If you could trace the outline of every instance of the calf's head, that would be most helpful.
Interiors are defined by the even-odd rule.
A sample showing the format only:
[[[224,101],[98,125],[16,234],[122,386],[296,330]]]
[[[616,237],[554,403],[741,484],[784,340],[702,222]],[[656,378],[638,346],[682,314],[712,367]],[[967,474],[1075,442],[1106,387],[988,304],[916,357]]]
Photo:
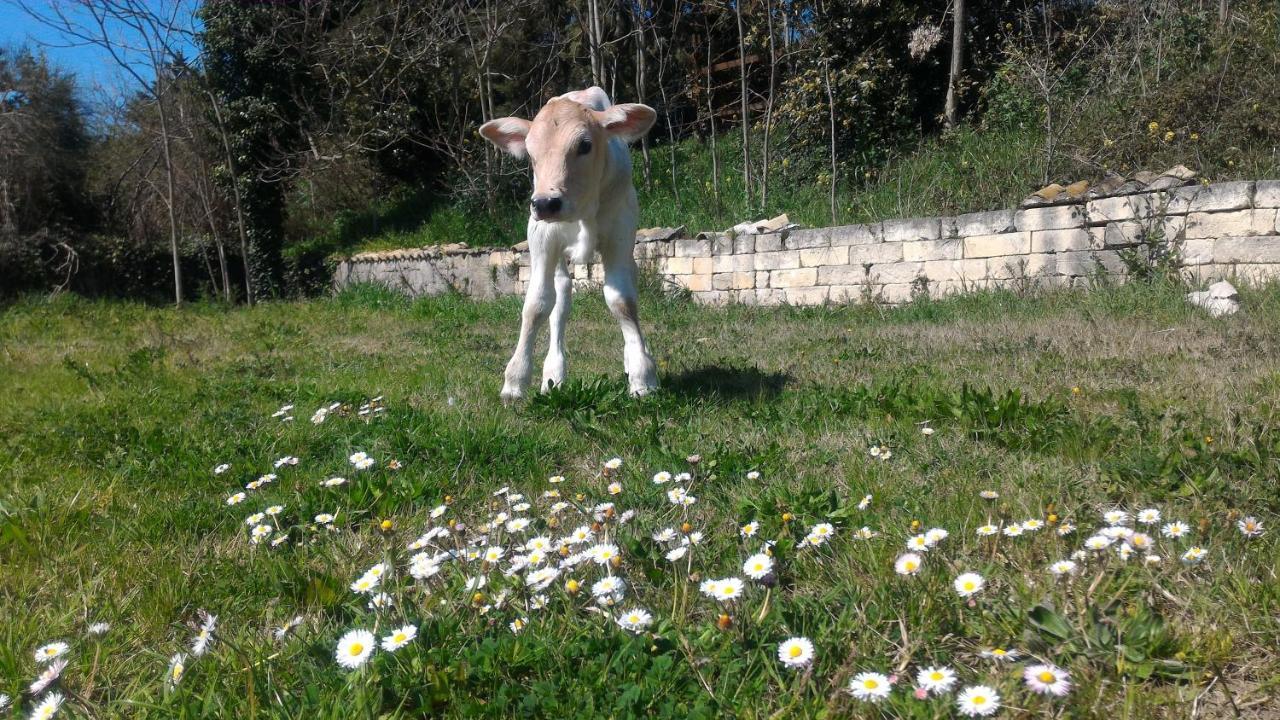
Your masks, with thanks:
[[[578,101],[582,91],[548,101],[532,121],[514,117],[496,119],[486,123],[479,129],[480,135],[517,159],[528,155],[533,172],[533,192],[530,200],[531,214],[534,219],[555,222],[576,221],[593,214],[598,206],[601,188],[608,163],[609,140],[616,137],[628,142],[642,137],[654,123],[657,115],[652,108],[639,104],[622,104],[596,109]]]

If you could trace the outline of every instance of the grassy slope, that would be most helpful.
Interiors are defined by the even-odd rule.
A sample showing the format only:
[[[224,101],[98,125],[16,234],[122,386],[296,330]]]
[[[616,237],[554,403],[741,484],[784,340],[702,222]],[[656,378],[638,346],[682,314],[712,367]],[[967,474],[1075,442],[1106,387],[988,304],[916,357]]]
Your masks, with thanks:
[[[362,288],[333,299],[231,310],[198,306],[175,310],[64,299],[9,306],[0,317],[0,565],[0,690],[14,695],[34,674],[30,650],[47,639],[73,640],[67,687],[90,699],[101,716],[417,717],[429,706],[446,715],[764,717],[787,706],[803,717],[860,710],[840,690],[855,670],[907,671],[929,661],[953,664],[966,682],[992,681],[1013,704],[1048,716],[1056,704],[1071,717],[1152,717],[1184,714],[1213,671],[1226,677],[1200,703],[1209,716],[1229,716],[1222,687],[1257,714],[1277,689],[1276,531],[1246,544],[1226,520],[1230,509],[1276,518],[1277,424],[1280,288],[1249,293],[1244,314],[1215,322],[1187,309],[1176,289],[1130,287],[1030,299],[994,293],[897,309],[703,309],[650,296],[642,306],[666,390],[640,403],[622,397],[618,332],[596,296],[581,297],[571,336],[571,386],[520,410],[504,410],[495,398],[518,310],[517,300],[480,305],[447,297],[413,302]],[[657,640],[635,639],[579,610],[554,586],[551,606],[518,638],[507,631],[510,609],[485,618],[463,608],[460,588],[401,599],[394,613],[422,623],[425,640],[355,676],[337,670],[330,657],[337,634],[374,622],[345,586],[367,567],[426,527],[426,512],[446,495],[473,526],[475,507],[503,484],[537,497],[552,472],[569,476],[568,491],[604,498],[598,463],[615,454],[626,459],[621,506],[640,509],[623,571],[660,622]],[[658,469],[681,470],[690,452],[704,455],[691,522],[709,536],[692,568],[706,578],[733,574],[756,544],[740,545],[735,524],[757,517],[778,545],[783,582],[759,624],[760,589],[750,589],[731,633],[712,629],[716,609],[702,597],[672,616],[674,577],[646,534],[679,519],[647,477]],[[1043,598],[1081,624],[1086,594],[1095,608],[1117,600],[1113,621],[1139,655],[1187,662],[1191,680],[1144,679],[1149,660],[1060,647],[1046,654],[1071,668],[1080,687],[1067,701],[1048,704],[1017,689],[1014,675],[974,656],[994,643],[1033,648],[1026,612]],[[1097,526],[1099,509],[1149,506],[1205,527],[1194,536],[1211,550],[1206,565],[1186,570],[1171,561],[1157,571],[1092,562],[1084,579],[1056,586],[1043,571]],[[243,516],[280,501],[291,519],[340,508],[341,533],[274,551],[246,543]],[[225,637],[171,695],[161,689],[168,656],[188,642],[197,607],[219,614]],[[973,535],[985,520],[1044,517],[1050,506],[1083,527],[1069,544],[1047,533],[995,546]],[[914,519],[953,533],[917,579],[899,579],[889,570]],[[774,644],[791,633],[807,634],[818,647],[817,670],[803,681],[773,660]],[[316,406],[386,395],[388,417],[368,423],[342,416],[315,427],[305,419]],[[324,476],[351,473],[345,456],[357,449],[405,464],[401,471],[373,470],[339,492],[315,487]],[[302,462],[244,505],[228,509],[222,499],[289,453]],[[800,527],[842,517],[835,543],[819,552],[792,549]],[[949,589],[953,574],[970,568],[991,579],[975,608],[965,608]],[[945,717],[946,702],[919,703],[899,690],[889,712],[899,717]],[[994,410],[992,399],[957,399],[964,385],[1023,393],[1024,403]],[[300,612],[308,618],[299,638],[273,646],[267,629]],[[1166,619],[1166,633],[1144,641],[1132,626],[1152,612]],[[99,647],[78,637],[96,619],[114,623]],[[269,415],[284,402],[297,403],[298,422],[283,425]],[[874,442],[893,446],[893,460],[873,463],[865,451]],[[851,540],[851,530],[865,524],[885,534],[871,543]],[[390,541],[371,528],[383,516],[400,528]],[[867,492],[876,498],[865,513],[850,507]],[[938,432],[924,439],[916,424],[928,419]],[[985,488],[1001,491],[994,504],[976,497]],[[235,467],[221,478],[209,472],[220,461]]]

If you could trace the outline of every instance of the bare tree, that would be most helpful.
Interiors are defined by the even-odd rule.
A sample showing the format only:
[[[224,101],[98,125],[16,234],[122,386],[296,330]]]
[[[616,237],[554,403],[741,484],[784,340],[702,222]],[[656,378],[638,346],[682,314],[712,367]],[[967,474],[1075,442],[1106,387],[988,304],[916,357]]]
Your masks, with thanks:
[[[963,65],[964,39],[964,28],[966,20],[965,0],[953,0],[953,17],[952,42],[949,79],[945,103],[944,115],[947,127],[954,128],[957,122],[957,92]]]
[[[57,0],[38,10],[26,0],[15,1],[33,19],[49,27],[73,43],[99,47],[105,50],[118,67],[124,70],[155,103],[159,120],[159,138],[166,175],[165,192],[173,267],[175,303],[180,305],[184,299],[175,200],[175,170],[173,161],[169,111],[166,105],[172,81],[185,69],[182,54],[177,47],[182,38],[192,34],[193,8],[183,1],[172,2],[167,12],[161,13],[142,0]]]
[[[733,0],[734,5],[738,39],[740,94],[740,117],[742,140],[743,181],[746,204],[750,207],[752,200],[751,168],[750,159],[750,128],[749,105],[747,74],[747,60],[742,8],[744,0]]]

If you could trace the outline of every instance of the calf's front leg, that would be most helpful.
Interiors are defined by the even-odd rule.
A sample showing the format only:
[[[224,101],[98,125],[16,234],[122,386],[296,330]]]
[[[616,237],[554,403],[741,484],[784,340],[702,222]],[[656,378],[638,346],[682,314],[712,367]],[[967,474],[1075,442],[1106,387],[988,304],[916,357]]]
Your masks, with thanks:
[[[530,380],[534,348],[537,334],[547,319],[556,303],[556,294],[552,279],[556,266],[555,259],[547,256],[545,251],[547,243],[530,241],[531,273],[526,291],[518,340],[513,354],[506,367],[501,397],[504,403],[508,404],[521,399]]]

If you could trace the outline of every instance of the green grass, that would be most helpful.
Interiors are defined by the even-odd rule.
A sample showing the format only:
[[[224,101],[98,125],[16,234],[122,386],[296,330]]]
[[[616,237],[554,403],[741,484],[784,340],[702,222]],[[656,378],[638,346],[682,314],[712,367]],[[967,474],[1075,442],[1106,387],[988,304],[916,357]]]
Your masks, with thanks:
[[[991,293],[898,308],[701,308],[654,295],[642,297],[642,318],[661,368],[662,391],[641,401],[625,397],[618,331],[596,295],[581,295],[570,332],[571,380],[560,390],[508,410],[496,398],[520,307],[516,298],[485,304],[449,297],[412,301],[376,288],[360,287],[329,299],[233,309],[201,304],[178,310],[64,297],[20,302],[0,311],[0,690],[17,698],[38,671],[31,652],[44,642],[65,638],[72,648],[62,684],[73,717],[407,718],[412,717],[949,717],[952,702],[910,697],[916,667],[937,662],[955,667],[963,684],[989,683],[1014,707],[1002,716],[1144,718],[1186,716],[1194,704],[1203,717],[1264,717],[1280,682],[1276,530],[1280,403],[1280,287],[1247,292],[1240,315],[1215,321],[1187,307],[1177,287],[1129,286],[1031,296]],[[426,593],[407,582],[405,544],[429,527],[429,510],[446,500],[474,534],[504,485],[529,497],[536,530],[556,537],[585,521],[566,511],[557,528],[547,527],[546,477],[562,473],[565,499],[638,511],[629,525],[605,524],[622,553],[627,600],[655,614],[649,634],[629,635],[553,583],[547,609],[525,612],[522,585],[492,571],[485,601],[510,588],[509,604],[481,615],[462,588],[464,570],[447,566]],[[1158,567],[1107,555],[1085,561],[1077,579],[1055,583],[1044,570],[1101,525],[1101,510],[1151,507],[1193,526],[1184,542],[1157,538]],[[721,607],[696,593],[697,580],[735,575],[764,539],[776,540],[777,584],[770,590],[749,583],[727,630],[716,629]],[[336,667],[336,638],[350,628],[386,628],[418,623],[420,640],[353,673]],[[1069,668],[1077,688],[1061,701],[1032,696],[1018,682],[1019,663],[998,666],[977,653],[992,646],[1014,647]],[[189,649],[200,608],[220,617],[216,640],[174,689],[164,683],[169,656]],[[891,571],[915,522],[951,531],[913,579]],[[649,534],[685,521],[706,534],[688,566],[675,572]],[[1067,539],[1048,529],[1016,539],[979,539],[978,525],[1050,516],[1080,525]],[[395,567],[385,585],[397,605],[377,614],[346,587],[381,559]],[[857,703],[843,689],[864,669],[901,675],[892,698],[877,709]],[[244,517],[279,502],[291,542],[280,548],[251,545]],[[697,503],[682,514],[649,479],[657,470],[691,471]],[[777,643],[796,633],[813,639],[818,654],[811,672],[789,672],[775,658]],[[237,507],[224,499],[288,454],[301,460]],[[989,582],[970,607],[950,589],[957,572],[981,572]],[[838,529],[821,549],[796,547],[808,527],[826,520]],[[1236,514],[1257,514],[1271,531],[1250,541],[1234,529]],[[622,494],[608,496],[601,463],[622,457]],[[1209,549],[1203,564],[1184,567],[1176,557],[1194,543]],[[282,643],[270,631],[297,614],[305,622]],[[364,419],[354,409],[381,394],[387,412]],[[338,512],[334,533],[307,527],[319,512]],[[309,415],[332,401],[348,406],[316,426]],[[379,467],[357,473],[346,458],[367,451]],[[760,538],[743,542],[738,525],[759,520]],[[99,640],[83,634],[95,620],[113,625]],[[285,403],[296,404],[293,423],[270,417]],[[588,586],[602,571],[583,566],[572,573]],[[317,485],[334,474],[352,480],[337,490]],[[886,462],[868,456],[872,444],[892,448]],[[531,622],[518,636],[507,625],[522,615]],[[864,525],[881,534],[870,541],[852,537]]]
[[[767,203],[762,206],[758,187],[751,205],[746,202],[741,171],[740,137],[730,133],[718,140],[720,186],[718,196],[711,179],[714,175],[710,146],[693,138],[675,145],[675,185],[672,181],[672,153],[668,144],[651,147],[649,182],[645,181],[642,157],[638,146],[633,152],[635,182],[640,197],[642,227],[687,225],[691,233],[707,230],[724,230],[740,222],[787,213],[793,221],[812,227],[877,221],[892,218],[961,213],[1014,206],[1037,187],[1039,140],[1034,130],[964,128],[950,134],[925,140],[882,167],[844,167],[838,180],[836,220],[832,221],[828,187],[830,169],[823,158],[789,157],[784,149],[775,148]],[[502,199],[492,208],[443,203],[423,192],[399,194],[362,212],[339,216],[332,230],[294,248],[343,255],[359,252],[443,244],[465,239],[473,245],[510,245],[523,240],[527,211],[518,197]],[[756,137],[754,152],[760,152],[760,137]]]

